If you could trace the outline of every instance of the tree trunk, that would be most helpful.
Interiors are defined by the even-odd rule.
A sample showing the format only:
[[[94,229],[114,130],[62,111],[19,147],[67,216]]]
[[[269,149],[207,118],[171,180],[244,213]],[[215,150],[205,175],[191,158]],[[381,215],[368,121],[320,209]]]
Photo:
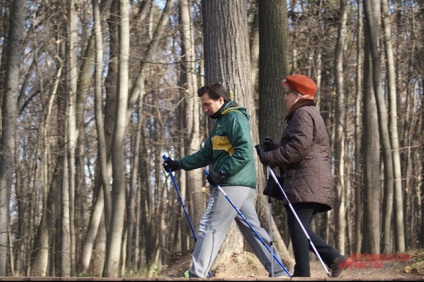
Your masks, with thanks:
[[[205,84],[211,84],[220,81],[229,92],[237,103],[246,107],[249,114],[254,112],[253,100],[251,99],[250,92],[249,74],[250,68],[249,51],[247,37],[247,14],[245,1],[241,0],[236,0],[232,1],[222,0],[213,1],[203,0],[202,5],[204,44]],[[236,224],[233,223],[221,248],[221,252],[217,257],[214,264],[216,265],[229,259],[231,255],[243,252],[243,238],[236,228]],[[257,122],[254,117],[251,121],[252,129]]]
[[[103,50],[100,11],[97,0],[93,0],[94,33],[95,37],[95,113],[98,142],[98,162],[100,170],[99,174],[101,181],[98,187],[101,189],[97,189],[97,196],[93,202],[94,207],[90,215],[90,219],[85,238],[81,248],[81,256],[79,260],[78,271],[79,273],[83,273],[87,272],[89,267],[95,240],[105,205],[104,200],[104,192],[103,187],[109,187],[109,175],[107,167],[107,151],[104,133],[103,113],[102,82],[102,66]]]
[[[379,159],[380,151],[378,129],[378,123],[376,113],[376,108],[371,76],[371,60],[369,52],[369,46],[367,38],[365,44],[364,69],[363,73],[364,79],[363,111],[362,122],[363,126],[362,147],[363,168],[364,204],[364,219],[364,232],[362,252],[374,254],[378,254],[380,250],[381,222],[380,212],[381,208],[380,199],[380,157]],[[365,30],[366,38],[370,35]]]
[[[380,7],[380,1],[376,1],[364,0],[364,13],[366,21],[366,25],[365,26],[368,31],[368,36],[366,37],[369,42],[369,48],[372,66],[372,85],[376,101],[378,118],[379,125],[378,126],[382,148],[382,155],[384,164],[383,168],[384,172],[384,210],[385,214],[383,216],[384,221],[383,228],[384,244],[383,248],[384,252],[389,252],[391,248],[390,247],[391,225],[393,213],[393,161],[390,140],[389,140],[387,113],[384,101],[381,80],[381,62],[379,52],[379,20],[381,16]]]
[[[363,235],[363,218],[364,216],[363,207],[364,200],[363,185],[361,185],[362,164],[361,151],[361,134],[362,128],[360,119],[362,111],[361,101],[363,101],[363,76],[362,78],[364,56],[362,36],[357,36],[357,51],[356,84],[355,107],[355,117],[354,121],[355,127],[354,131],[355,141],[355,153],[353,170],[357,172],[356,176],[354,178],[356,184],[354,187],[355,204],[354,227],[354,243],[352,251],[355,253],[360,253],[362,244]],[[363,22],[359,20],[357,24],[357,34],[363,34]],[[362,9],[358,9],[358,18],[362,19]],[[362,7],[361,0],[358,0],[357,6]]]
[[[25,37],[24,28],[23,29],[27,7],[26,1],[22,0],[13,1],[8,34],[7,49],[5,50],[7,54],[5,65],[6,73],[4,77],[2,89],[2,121],[0,145],[0,152],[2,152],[0,156],[0,202],[0,276],[7,276],[7,259],[9,257],[9,236],[10,229],[9,215],[10,199],[13,182],[15,165],[14,157],[16,137],[17,119],[18,115],[17,106],[19,87],[19,73],[21,61],[21,54],[23,47],[23,41]]]
[[[345,154],[345,114],[346,110],[345,107],[344,74],[344,51],[347,32],[346,28],[347,16],[347,5],[346,0],[341,0],[339,13],[340,17],[340,21],[338,25],[338,31],[335,55],[334,72],[336,92],[334,121],[335,120],[334,160],[335,188],[336,186],[335,212],[336,242],[337,249],[342,253],[346,253],[345,246],[346,248],[347,229],[346,218],[347,206],[346,201],[347,193],[345,170],[346,170],[344,161],[346,157]]]
[[[107,242],[107,248],[104,275],[106,277],[119,277],[121,257],[121,242],[123,238],[124,219],[125,211],[125,198],[126,185],[125,176],[124,139],[127,121],[128,99],[128,63],[130,47],[129,44],[129,19],[128,0],[120,0],[120,42],[119,65],[119,89],[117,105],[116,118],[113,136],[112,161],[113,170],[112,199],[112,214]]]
[[[276,142],[278,142],[286,125],[285,120],[286,112],[286,108],[284,104],[284,93],[281,82],[288,74],[288,47],[287,12],[285,2],[281,0],[270,0],[268,1],[258,1],[259,11],[259,88],[259,127],[254,126],[254,132],[260,132],[255,134],[254,133],[256,144],[262,143],[265,137],[270,137]],[[274,221],[269,222],[268,215],[270,212],[270,206],[265,204],[268,199],[262,193],[266,183],[264,166],[257,161],[259,165],[258,174],[258,197],[257,207],[261,222],[266,223],[264,226],[273,231],[273,235],[275,244],[280,252],[282,261],[289,269],[293,267],[294,263],[279,232],[288,233],[286,229],[279,230],[276,226]]]
[[[77,18],[74,1],[70,1],[68,16],[69,21],[68,30],[68,61],[67,65],[68,69],[67,73],[68,77],[68,93],[67,108],[68,114],[66,122],[68,123],[67,128],[66,148],[67,152],[65,162],[67,169],[64,173],[68,177],[64,177],[64,181],[68,182],[63,186],[69,189],[63,189],[63,207],[62,219],[63,225],[62,236],[62,246],[61,275],[65,277],[69,277],[75,273],[75,237],[74,222],[75,172],[75,151],[77,139],[76,124],[76,105],[77,87],[78,69],[77,58],[78,54],[77,39]]]
[[[196,61],[194,33],[191,17],[190,6],[191,1],[182,0],[180,4],[181,25],[182,63],[181,70],[182,70],[180,83],[183,87],[181,92],[184,100],[184,110],[182,114],[184,117],[183,126],[186,130],[184,132],[184,150],[181,155],[189,155],[199,150],[203,136],[200,133],[200,107],[197,94],[197,90],[198,86],[196,82]],[[206,198],[203,188],[203,176],[197,170],[184,172],[186,176],[186,185],[181,185],[181,194],[186,195],[185,199],[189,199],[191,203],[191,209],[192,221],[194,229],[197,232],[203,210],[205,209]],[[181,234],[182,241],[186,242],[187,236],[192,237],[192,235],[188,229],[188,224],[182,221],[181,229],[183,232]],[[185,248],[180,251],[187,252],[187,244],[184,243]],[[191,242],[194,243],[193,239]]]
[[[285,117],[287,112],[284,100],[284,90],[280,82],[288,75],[288,45],[287,14],[285,1],[279,0],[269,0],[267,1],[259,1],[259,39],[260,45],[259,64],[259,132],[260,141],[262,143],[265,137],[269,137],[278,143],[283,131],[286,126]]]
[[[386,250],[390,252],[394,251],[402,253],[405,252],[404,210],[403,207],[404,199],[403,201],[401,166],[399,148],[399,142],[397,126],[397,121],[398,117],[397,112],[397,99],[395,65],[394,61],[391,34],[391,25],[389,20],[388,1],[386,0],[382,0],[382,6],[384,37],[386,60],[385,60],[387,68],[388,99],[389,113],[388,119],[389,135],[389,139],[391,143],[391,149],[393,161],[393,173],[394,179],[393,183],[394,189],[394,202],[395,214],[394,219],[395,229],[395,248],[390,248]],[[385,246],[389,246],[390,241],[386,241],[385,237]],[[385,220],[392,220],[389,218]]]

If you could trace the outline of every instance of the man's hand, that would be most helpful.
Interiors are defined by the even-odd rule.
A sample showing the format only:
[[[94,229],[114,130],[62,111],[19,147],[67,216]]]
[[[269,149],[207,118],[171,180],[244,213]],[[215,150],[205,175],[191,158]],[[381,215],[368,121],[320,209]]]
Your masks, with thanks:
[[[172,160],[172,159],[168,157],[163,163],[163,168],[168,172],[179,170],[181,169],[180,165],[179,165],[178,161]]]
[[[255,147],[260,161],[262,164],[266,166],[270,164],[269,163],[268,160],[267,155],[264,149],[259,146],[261,145],[256,145]]]
[[[218,173],[213,171],[209,171],[209,173],[207,177],[207,181],[213,186],[216,186],[217,184],[221,184],[225,182],[225,180],[229,177],[225,172],[221,171]]]
[[[263,149],[264,147],[265,152],[271,151],[277,149],[279,146],[280,145],[273,142],[273,141],[270,137],[266,137],[264,140],[263,145]]]

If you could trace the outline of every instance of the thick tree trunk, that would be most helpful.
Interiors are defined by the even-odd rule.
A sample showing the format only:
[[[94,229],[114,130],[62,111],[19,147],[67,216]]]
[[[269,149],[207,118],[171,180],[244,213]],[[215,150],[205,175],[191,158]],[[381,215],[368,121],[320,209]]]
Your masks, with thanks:
[[[253,99],[251,99],[249,78],[250,62],[247,35],[247,10],[245,1],[241,0],[236,0],[232,1],[222,0],[213,1],[203,0],[202,5],[204,44],[205,84],[209,84],[220,82],[225,86],[237,103],[246,107],[249,113],[254,113]],[[220,250],[222,250],[214,262],[217,264],[230,258],[231,255],[241,253],[244,247],[243,238],[237,229],[235,224],[233,224]],[[252,129],[256,123],[255,118],[251,120]]]
[[[281,0],[271,0],[267,1],[258,1],[259,13],[259,47],[260,51],[259,56],[259,115],[258,122],[259,126],[252,126],[254,132],[256,132],[254,140],[255,144],[262,143],[265,137],[270,137],[276,142],[278,142],[286,125],[285,118],[287,110],[284,104],[284,93],[281,82],[288,74],[288,42],[287,11],[285,2]],[[262,223],[270,230],[272,229],[275,244],[280,252],[282,261],[289,269],[293,267],[294,263],[282,238],[280,233],[289,233],[285,228],[277,229],[274,220],[269,223],[268,214],[273,211],[269,211],[269,205],[265,204],[268,200],[262,193],[266,183],[264,167],[258,160],[258,196],[257,209]]]

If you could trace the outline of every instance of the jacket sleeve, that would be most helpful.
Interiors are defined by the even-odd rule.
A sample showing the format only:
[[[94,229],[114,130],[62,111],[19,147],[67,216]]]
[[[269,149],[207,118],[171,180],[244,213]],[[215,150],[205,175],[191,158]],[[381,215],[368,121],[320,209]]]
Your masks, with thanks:
[[[306,111],[299,109],[295,113],[287,128],[283,134],[280,146],[275,150],[267,152],[268,161],[271,167],[286,167],[295,165],[301,161],[311,149],[314,143],[314,121],[312,116]]]
[[[212,147],[210,138],[208,138],[206,142],[204,147],[198,151],[190,155],[186,156],[182,158],[178,161],[182,169],[187,170],[191,170],[204,167],[208,165],[212,162]]]

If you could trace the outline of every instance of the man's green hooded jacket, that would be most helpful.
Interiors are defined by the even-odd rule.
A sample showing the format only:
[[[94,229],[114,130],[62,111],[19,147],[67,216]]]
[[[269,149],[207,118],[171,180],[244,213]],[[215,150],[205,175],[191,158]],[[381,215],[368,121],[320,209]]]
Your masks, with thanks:
[[[250,117],[245,108],[237,105],[234,101],[229,101],[223,105],[219,111],[211,117],[217,119],[203,148],[194,154],[183,157],[178,161],[180,166],[185,170],[190,170],[210,165],[209,170],[217,172],[222,171],[229,175],[229,178],[219,186],[246,186],[256,189],[256,176],[254,158],[253,144],[251,136],[249,121]]]

